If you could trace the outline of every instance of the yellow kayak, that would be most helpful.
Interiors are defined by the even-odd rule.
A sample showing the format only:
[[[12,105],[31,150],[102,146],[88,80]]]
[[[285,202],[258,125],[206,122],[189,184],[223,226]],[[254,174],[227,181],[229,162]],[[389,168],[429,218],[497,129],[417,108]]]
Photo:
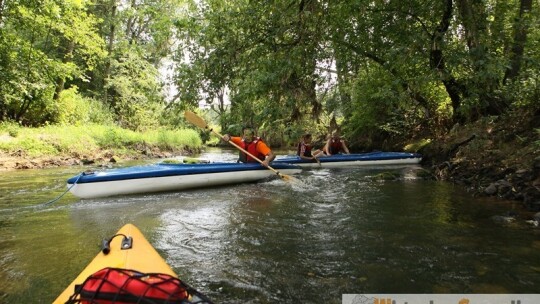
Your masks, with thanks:
[[[53,303],[170,303],[212,303],[206,297],[179,280],[176,274],[147,240],[137,227],[131,224],[126,224],[111,239],[103,241],[103,249],[66,289],[59,296]]]

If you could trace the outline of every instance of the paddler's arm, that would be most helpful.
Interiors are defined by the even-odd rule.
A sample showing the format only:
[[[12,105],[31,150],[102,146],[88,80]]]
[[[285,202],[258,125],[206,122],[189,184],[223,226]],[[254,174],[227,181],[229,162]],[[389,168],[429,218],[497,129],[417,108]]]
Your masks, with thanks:
[[[315,160],[315,157],[309,157],[304,155],[306,154],[302,151],[299,156],[301,159],[308,160]]]
[[[300,150],[298,155],[301,159],[308,160],[312,160],[315,158],[311,157],[305,156],[305,145],[302,143],[298,144],[300,145]]]
[[[272,151],[271,150],[267,156],[266,154],[266,157],[264,161],[263,162],[265,166],[269,166],[269,163],[274,160],[276,156],[274,155]]]
[[[231,141],[236,144],[239,145],[243,144],[242,143],[242,138],[240,137],[231,136],[228,134],[226,134],[222,136],[222,140],[227,141],[225,142]]]
[[[330,152],[330,143],[331,139],[328,139],[324,147],[323,148],[323,152],[327,155],[333,155]]]
[[[348,147],[346,145],[345,140],[341,139],[341,141],[342,147],[344,151],[346,154],[350,154]]]
[[[269,166],[269,163],[274,160],[276,156],[274,154],[272,151],[264,142],[260,141],[259,142],[257,145],[257,149],[261,154],[265,155],[265,160],[263,160],[263,165],[265,166]]]

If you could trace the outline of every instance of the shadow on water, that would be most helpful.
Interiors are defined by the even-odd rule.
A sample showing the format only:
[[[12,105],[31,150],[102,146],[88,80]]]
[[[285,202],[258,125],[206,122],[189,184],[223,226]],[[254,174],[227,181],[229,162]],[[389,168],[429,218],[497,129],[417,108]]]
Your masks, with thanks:
[[[109,237],[126,223],[136,224],[181,277],[219,303],[322,303],[340,303],[343,293],[537,293],[540,285],[540,244],[538,231],[521,225],[500,226],[489,219],[494,215],[505,214],[509,205],[470,197],[463,189],[447,184],[415,179],[408,168],[367,168],[306,170],[298,176],[302,184],[292,184],[276,179],[256,183],[176,192],[86,200],[80,200],[68,194],[55,204],[39,209],[16,209],[50,200],[65,191],[65,179],[78,173],[79,168],[67,168],[0,173],[0,236],[0,303],[50,303],[98,252],[101,239]],[[398,180],[380,180],[372,177],[385,170],[401,176]],[[233,160],[236,154],[208,153],[205,157]]]

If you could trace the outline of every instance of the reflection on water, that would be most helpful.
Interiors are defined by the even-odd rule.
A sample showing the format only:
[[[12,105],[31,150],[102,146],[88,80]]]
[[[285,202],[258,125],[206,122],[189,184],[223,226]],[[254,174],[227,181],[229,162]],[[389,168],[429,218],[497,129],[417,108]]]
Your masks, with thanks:
[[[48,201],[65,191],[65,180],[82,170],[75,168],[4,172],[0,176],[0,303],[50,303],[98,252],[101,239],[109,237],[126,223],[133,223],[141,230],[181,277],[219,303],[293,303],[340,303],[342,293],[537,293],[540,285],[540,250],[539,231],[521,226],[503,227],[491,221],[490,216],[504,214],[511,206],[472,198],[460,188],[448,184],[417,180],[408,168],[385,168],[403,177],[396,181],[383,181],[372,178],[383,169],[308,169],[298,176],[301,184],[289,183],[277,179],[256,183],[189,191],[85,200],[80,200],[68,194],[55,204],[40,209],[22,208]],[[200,158],[235,161],[236,153],[207,152]]]

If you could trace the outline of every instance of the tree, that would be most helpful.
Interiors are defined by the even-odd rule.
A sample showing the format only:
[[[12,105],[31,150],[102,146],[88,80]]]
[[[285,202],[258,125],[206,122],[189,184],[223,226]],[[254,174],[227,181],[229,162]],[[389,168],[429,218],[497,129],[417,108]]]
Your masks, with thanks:
[[[86,14],[86,3],[78,1],[59,1],[49,0],[36,2],[28,0],[7,3],[2,6],[2,17],[3,25],[0,29],[0,82],[4,85],[0,86],[0,120],[14,120],[26,125],[38,125],[55,120],[54,91],[59,92],[64,80],[82,76],[85,71],[92,67],[92,62],[102,55],[100,48],[100,39],[95,35],[93,30],[97,22],[94,17]],[[73,62],[71,58],[80,58],[82,64],[78,65]],[[65,44],[71,46],[66,50],[62,51]]]
[[[178,107],[195,107],[199,99],[205,99],[209,105],[223,98],[223,91],[228,89],[231,106],[230,123],[237,121],[260,126],[271,125],[276,129],[281,129],[310,115],[318,121],[321,110],[321,105],[316,95],[316,87],[321,81],[317,65],[328,56],[326,46],[319,44],[320,24],[317,20],[322,13],[316,1],[277,1],[270,4],[257,2],[231,3],[224,1],[209,1],[191,7],[191,17],[178,24],[178,31],[182,45],[177,61],[189,55],[189,60],[180,64],[177,75],[177,82],[180,88]],[[224,116],[224,107],[217,107],[220,114]],[[222,128],[226,129],[227,120],[222,120]]]
[[[507,45],[522,45],[526,51],[530,42],[519,37],[520,30],[515,30],[513,37],[507,29],[511,26],[512,16],[518,7],[528,19],[524,24],[532,24],[538,19],[534,13],[526,13],[530,8],[525,1],[515,2],[461,0],[457,1],[446,0],[425,2],[410,1],[406,3],[397,1],[373,2],[346,1],[338,3],[328,2],[328,26],[331,39],[337,52],[340,71],[345,67],[347,77],[339,77],[340,80],[355,80],[376,83],[366,73],[360,73],[359,69],[372,70],[374,63],[391,75],[388,81],[399,86],[387,86],[391,90],[399,90],[405,94],[394,94],[394,99],[400,99],[404,102],[394,102],[391,110],[398,106],[404,109],[420,106],[423,111],[425,130],[434,129],[431,121],[445,121],[448,112],[452,117],[448,124],[440,125],[444,129],[456,122],[466,122],[488,115],[498,115],[507,110],[515,97],[502,85],[506,62],[518,62],[509,58],[507,54],[520,54],[515,51],[507,52]],[[364,101],[351,101],[355,104],[369,102],[369,96],[363,95]],[[527,55],[535,57],[539,54],[532,47]],[[528,61],[529,66],[538,66],[532,61]],[[450,111],[442,111],[448,103]],[[441,94],[440,88],[444,88],[445,94]],[[385,118],[379,120],[383,126]],[[354,108],[349,112],[354,114]]]
[[[515,80],[518,75],[520,71],[521,65],[523,58],[525,48],[527,41],[527,37],[530,25],[532,19],[530,15],[532,8],[532,0],[521,0],[519,8],[519,15],[516,19],[514,26],[514,37],[512,47],[510,51],[510,65],[507,69],[505,74],[503,83],[505,83],[509,80]]]
[[[131,0],[127,1],[111,0],[97,0],[92,9],[92,13],[103,18],[98,33],[106,43],[107,56],[97,64],[97,67],[89,77],[93,80],[87,83],[80,81],[72,83],[82,88],[86,94],[103,101],[114,113],[119,123],[123,126],[135,129],[154,126],[156,119],[164,109],[165,93],[163,89],[163,81],[157,71],[163,66],[173,49],[172,45],[173,23],[178,14],[181,2],[172,0]]]

